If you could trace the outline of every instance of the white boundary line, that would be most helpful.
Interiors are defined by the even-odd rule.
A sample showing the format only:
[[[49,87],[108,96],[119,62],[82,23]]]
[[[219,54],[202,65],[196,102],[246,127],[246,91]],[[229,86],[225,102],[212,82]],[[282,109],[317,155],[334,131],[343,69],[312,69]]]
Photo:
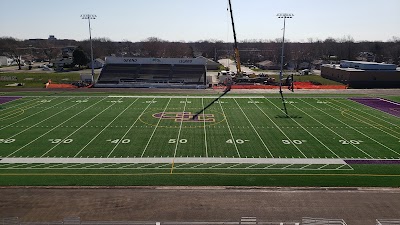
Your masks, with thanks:
[[[400,103],[399,103],[385,99],[381,98],[377,98],[380,100],[391,103],[395,105],[396,105],[400,106]]]
[[[269,119],[280,132],[284,135],[297,150],[306,158],[307,158],[307,157],[298,147],[283,131],[267,114],[256,104],[255,104],[258,109]]]
[[[42,112],[52,108],[63,103],[72,99],[73,98],[70,98],[66,100],[59,103],[48,108],[46,108],[29,116],[25,117],[22,119],[8,125],[1,128],[0,129],[1,130],[2,130],[15,124],[25,120]]]
[[[169,98],[174,99],[186,97],[181,95],[182,96],[177,95],[173,96],[156,96],[152,95],[146,96],[128,96],[114,95],[110,95],[106,97],[124,98]],[[200,95],[196,96],[187,96],[187,98],[195,99],[204,98],[214,99],[218,97],[217,93],[216,95],[204,96]],[[248,97],[255,98],[265,98],[262,96],[224,96],[224,98],[229,98],[227,99],[236,98],[250,98]]]
[[[177,168],[190,164],[219,164],[212,167],[220,166],[220,164],[291,164],[328,164],[347,165],[344,159],[330,158],[211,158],[177,157],[175,160],[175,164],[183,164],[181,165],[177,165]],[[171,164],[172,160],[172,157],[153,158],[85,158],[36,158],[24,158],[17,157],[13,158],[3,158],[0,162],[0,164],[9,164],[22,163],[26,164],[35,163],[47,163],[52,164],[57,163],[56,167],[61,164],[75,164],[92,163],[93,165],[109,163],[108,164],[118,163],[122,164],[126,163],[133,164],[133,163],[138,164],[145,163],[149,164],[166,163]]]
[[[103,99],[88,107],[63,122],[59,124],[55,127],[46,132],[35,139],[26,144],[18,149],[12,153],[6,156],[7,157],[8,157],[16,153],[27,146],[44,136],[60,126],[85,111],[91,108],[92,107],[107,98],[103,98]],[[44,120],[44,121],[51,118],[68,109],[69,108],[65,109]],[[70,107],[74,107],[76,105],[80,104],[81,103],[77,103],[73,105]],[[27,128],[26,130],[29,129],[31,128]],[[40,121],[39,123],[41,123]]]
[[[400,128],[400,126],[383,119],[379,117],[368,113],[354,107],[348,105],[342,102],[340,102],[336,100],[336,104],[334,105],[338,105],[340,107],[347,107],[358,111],[368,115],[369,116],[374,117],[374,118],[387,123],[398,128]],[[370,107],[368,107],[374,109],[374,111],[382,113],[386,113],[386,112]],[[386,127],[385,128],[390,130],[392,129],[382,125],[382,127]],[[368,106],[366,105],[364,105],[360,104],[360,105],[364,106]],[[371,119],[367,118],[370,121],[372,121]],[[374,123],[378,123],[374,121],[373,121]],[[396,138],[398,138],[397,136]]]
[[[331,131],[331,132],[335,134],[339,137],[344,140],[347,140],[347,138],[345,138],[324,124],[325,123],[320,122],[320,121],[309,114],[301,109],[302,108],[297,107],[294,105],[293,105],[294,107],[302,112],[323,126],[327,129]],[[351,146],[352,146],[369,157],[372,158],[373,158],[373,157],[355,145],[349,142]],[[320,111],[322,111],[321,109]]]
[[[327,113],[322,111],[325,114],[333,118],[343,124],[355,131],[371,140],[385,148],[389,150],[398,155],[400,155],[400,153],[399,153],[388,147],[379,142],[365,134],[349,125],[340,120],[333,116]],[[313,106],[314,108],[318,109],[317,107]],[[330,106],[328,107],[335,108],[331,106]],[[301,101],[306,102],[304,101],[300,99]]]
[[[226,116],[221,103],[221,100],[218,101],[218,102],[222,111],[226,123],[232,139],[234,145],[236,150],[239,157],[240,159],[241,157],[241,156],[239,152],[238,148],[236,144],[236,139],[234,137],[229,124],[228,119]]]
[[[250,124],[254,131],[257,135],[258,137],[261,141],[265,148],[268,152],[272,158],[274,158],[273,154],[272,154],[262,138],[261,137],[258,132],[255,128],[251,121],[250,121],[248,117],[243,110],[236,100],[235,98],[234,100],[235,102],[247,120]],[[250,97],[249,99],[251,100]],[[254,104],[256,104],[255,102]]]
[[[400,155],[400,153],[390,148],[376,140],[367,135],[351,126],[338,119],[335,120],[337,120],[343,124],[347,126],[353,130],[357,131],[357,132],[365,137],[366,137],[383,147],[394,153],[398,155]],[[325,114],[330,116],[331,117],[333,116],[329,114],[325,112],[324,112]],[[329,105],[329,107],[336,109],[335,107]],[[376,128],[381,131],[383,130]],[[335,118],[334,116],[333,118]],[[397,138],[396,136],[395,138]]]
[[[134,101],[122,111],[110,122],[94,137],[82,148],[80,148],[82,149],[73,156],[76,157],[91,143],[105,130],[121,115],[129,108],[138,100],[138,99],[138,98],[134,100],[136,101]]]
[[[207,136],[206,128],[205,119],[205,109],[203,112],[203,116],[204,132],[204,141],[205,147],[206,157],[208,157],[208,151]],[[204,110],[204,98],[201,98],[202,106]]]
[[[23,133],[28,130],[29,130],[37,125],[42,123],[48,120],[49,119],[50,119],[67,110],[81,103],[77,103],[61,111],[57,112],[58,113],[51,115],[53,116],[48,117],[37,123],[13,135],[7,138],[8,139],[12,138],[19,135],[19,134]]]
[[[155,98],[153,98],[141,113],[136,119],[134,122],[124,134],[119,140],[118,142],[107,156],[108,159],[111,155],[119,145],[126,136],[131,130],[133,127],[137,122],[140,118],[145,112],[153,102]]]
[[[143,157],[151,141],[153,136],[157,129],[159,124],[161,121],[161,117],[160,117],[150,137],[141,155],[141,157]],[[169,98],[169,100],[163,111],[164,114],[165,112],[168,107],[171,100],[171,98]]]
[[[186,97],[185,102],[182,115],[179,129],[177,137],[176,142],[173,158],[177,157],[176,156],[177,151],[180,139],[180,137],[183,121],[184,113],[186,109],[187,102],[187,98]],[[173,161],[174,163],[174,160]]]
[[[340,158],[340,156],[339,156],[332,150],[316,137],[310,132],[306,129],[298,122],[292,118],[290,119],[295,122],[297,124],[305,131],[310,135],[322,145],[333,154],[338,158]],[[279,109],[279,107],[273,103],[273,102],[268,99],[265,99],[268,101],[277,108]]]
[[[350,106],[344,103],[337,100],[333,100],[336,102],[340,104],[345,105],[345,106],[356,110],[364,113],[370,116],[380,120],[389,124],[396,127],[400,128],[400,126],[385,120],[377,116],[370,114],[369,113],[362,110],[358,109],[355,107]],[[384,112],[375,108],[369,107],[367,107],[372,109],[376,112],[383,113],[387,113],[385,112]],[[358,103],[360,105],[365,107],[367,105],[364,105],[360,103],[353,101],[352,102]]]
[[[33,102],[34,101],[39,99],[41,98],[33,98],[32,100],[28,100],[24,102],[8,107],[7,106],[8,103],[14,102],[20,100],[24,98],[28,98],[29,97],[13,96],[9,96],[12,97],[21,97],[17,99],[16,99],[0,104],[1,105],[5,106],[7,107],[3,110],[0,110],[0,112],[4,112],[3,111],[8,109],[12,109],[16,107],[27,107],[25,106],[24,105],[24,104]],[[1,96],[0,94],[0,97],[4,97],[6,96]],[[57,96],[56,98],[58,98]],[[38,105],[40,105],[39,103]],[[34,105],[33,107],[35,107]],[[32,108],[31,106],[30,108]]]
[[[54,149],[62,143],[67,139],[73,135],[89,123],[100,115],[111,107],[117,103],[115,102],[114,102],[104,109],[99,113],[98,113],[93,117],[89,120],[87,121],[82,125],[74,131],[71,133],[61,141],[56,144],[46,152],[40,156],[43,157]]]
[[[356,117],[356,116],[349,114],[351,113],[346,114],[348,115],[354,118],[354,119],[359,121],[359,122],[367,124],[367,125],[379,130],[382,132],[383,132],[399,140],[400,142],[400,137],[398,137],[372,124],[377,122],[373,121],[370,119],[360,115],[359,116],[363,117],[367,120],[371,122],[370,123],[366,122],[361,119]],[[339,107],[343,107],[343,106],[332,104]],[[342,111],[346,110],[345,108],[341,108]],[[384,125],[379,125],[382,126]],[[386,128],[389,129],[391,128]],[[396,132],[395,130],[394,132]]]

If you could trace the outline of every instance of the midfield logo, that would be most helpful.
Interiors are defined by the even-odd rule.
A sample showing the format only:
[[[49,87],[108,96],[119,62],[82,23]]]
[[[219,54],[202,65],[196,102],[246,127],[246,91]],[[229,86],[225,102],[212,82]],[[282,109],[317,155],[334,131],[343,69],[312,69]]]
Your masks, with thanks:
[[[190,112],[164,112],[160,113],[157,113],[153,114],[154,119],[155,118],[162,119],[171,119],[176,121],[174,122],[215,122],[214,114],[201,114],[194,119],[192,119],[194,115]]]

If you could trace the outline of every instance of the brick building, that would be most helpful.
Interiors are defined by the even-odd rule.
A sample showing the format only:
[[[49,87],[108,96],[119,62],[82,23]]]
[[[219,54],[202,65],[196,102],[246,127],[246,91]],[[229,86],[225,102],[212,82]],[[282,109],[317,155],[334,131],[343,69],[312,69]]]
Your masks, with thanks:
[[[400,68],[393,64],[388,64],[372,62],[352,61],[342,60],[339,65],[334,65],[326,64],[321,66],[321,76],[325,78],[343,83],[348,85],[353,88],[400,88]]]

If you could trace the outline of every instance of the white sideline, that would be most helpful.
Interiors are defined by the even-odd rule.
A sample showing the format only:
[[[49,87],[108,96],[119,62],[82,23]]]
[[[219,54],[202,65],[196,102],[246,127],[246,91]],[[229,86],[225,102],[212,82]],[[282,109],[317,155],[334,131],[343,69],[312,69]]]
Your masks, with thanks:
[[[163,158],[4,158],[0,160],[0,164],[5,163],[64,163],[62,164],[71,163],[154,163],[172,163],[173,159],[175,164],[180,163],[234,163],[238,164],[242,163],[257,164],[327,164],[344,165],[348,164],[342,159],[332,158],[193,158],[189,158],[179,157],[174,159],[173,157],[165,157]]]
[[[110,95],[106,97],[121,98],[170,98],[174,99],[179,98],[198,99],[201,97],[202,98],[214,99],[219,96],[218,95],[202,96],[201,95],[195,96],[155,96],[150,95],[148,96],[129,96],[121,95],[123,96],[117,95]],[[256,98],[261,99],[265,97],[261,96],[225,96],[221,98],[227,99],[238,98]]]

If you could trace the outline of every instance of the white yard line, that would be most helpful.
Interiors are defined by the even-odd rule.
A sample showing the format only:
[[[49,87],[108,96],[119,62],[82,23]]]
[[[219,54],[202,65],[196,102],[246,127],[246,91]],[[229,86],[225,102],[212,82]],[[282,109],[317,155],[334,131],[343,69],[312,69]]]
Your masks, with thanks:
[[[145,168],[145,167],[154,165],[156,163],[149,163],[151,164],[146,164],[142,166],[138,167],[135,168],[138,169]]]
[[[145,112],[147,110],[154,100],[154,98],[153,98],[146,107],[136,119],[134,122],[124,134],[119,140],[118,142],[107,156],[108,159],[111,155],[119,145],[122,141],[123,140],[124,140],[126,136],[131,130],[135,125],[140,118]]]
[[[361,117],[363,118],[359,118],[353,115],[349,114],[346,115],[348,115],[359,121],[368,125],[368,126],[372,126],[372,127],[381,131],[399,140],[400,140],[400,137],[393,135],[393,134],[379,128],[379,126],[384,127],[388,129],[394,133],[400,134],[400,133],[397,132],[391,129],[379,124],[379,123],[372,120],[361,115],[357,114],[356,115]],[[339,107],[343,107],[343,106],[335,104],[331,104]],[[346,110],[346,108],[342,108],[339,110]],[[363,119],[367,120],[368,121],[363,121]],[[381,118],[377,117],[375,117],[379,119]],[[372,124],[376,123],[375,124],[375,125]],[[347,104],[346,106],[348,107]],[[372,116],[371,114],[370,116]],[[383,121],[385,121],[384,119]]]
[[[252,165],[251,165],[247,167],[243,168],[245,169],[249,169],[257,165],[260,165],[258,164],[254,164]]]
[[[99,168],[99,169],[103,169],[113,166],[117,165],[120,163],[115,163],[113,164],[104,166]],[[111,168],[114,169],[119,169],[117,168]]]
[[[93,165],[89,165],[81,168],[87,169],[91,169],[90,168],[98,165],[100,164],[91,164]]]
[[[344,164],[340,166],[334,169],[338,170],[343,167],[347,165]]]
[[[122,111],[110,122],[94,137],[78,152],[73,156],[76,157],[90,144],[105,130],[121,115],[129,108],[138,100],[138,98],[134,101],[127,107]]]
[[[333,116],[321,110],[320,111],[343,124],[348,127],[355,131],[371,140],[385,148],[389,150],[398,155],[400,155],[400,153],[399,153],[388,147],[379,142],[374,139],[363,133],[351,126],[347,124]],[[305,103],[310,105],[310,104],[300,99],[301,101],[305,102]],[[314,108],[318,109],[317,107],[313,106]],[[330,106],[328,107],[335,108],[331,106]]]
[[[292,118],[289,118],[297,124],[310,135],[322,145],[333,154],[338,158],[341,158],[332,150],[316,137],[310,132],[302,126],[302,125]],[[279,107],[273,103],[273,102],[268,99],[266,100],[268,101],[277,108],[279,109]]]
[[[362,110],[356,108],[348,105],[344,103],[337,100],[333,100],[336,102],[340,104],[345,105],[345,106],[353,109],[364,113],[370,116],[380,120],[389,124],[398,128],[400,128],[400,126],[396,124],[390,122],[377,116],[371,114]],[[375,108],[369,107],[370,108],[374,110],[375,111],[380,112],[384,112]],[[359,103],[360,105],[364,106],[366,105],[364,105],[360,103]]]
[[[203,163],[190,167],[190,169],[193,169],[206,164],[207,163]]]
[[[311,165],[312,164],[308,164],[304,166],[298,169],[303,169]]]
[[[47,165],[43,163],[39,163],[39,164],[28,167],[26,168],[33,169],[39,166],[45,165]]]
[[[13,169],[25,166],[29,165],[31,163],[26,163],[22,164],[19,164],[14,166],[8,167],[6,168],[10,169]]]
[[[376,127],[378,126],[373,125],[373,123],[377,123],[376,122],[364,117],[362,118],[365,119],[370,122],[368,122],[364,121],[358,117],[355,116],[350,114],[349,112],[347,115],[350,116],[356,120],[357,120],[362,123],[366,123],[365,124],[381,131],[387,134],[388,135],[393,137],[399,140],[400,142],[400,137],[393,135],[393,134],[381,129],[382,128]],[[392,132],[397,133],[396,131],[392,131]],[[346,110],[344,109],[342,108],[342,110]],[[383,125],[378,125],[381,126]],[[339,105],[338,107],[340,107]]]
[[[347,163],[343,159],[331,158],[195,158],[177,157],[175,160],[175,164],[183,164],[176,167],[181,167],[190,164],[239,164],[288,164],[304,164],[302,165],[311,164],[335,164],[342,165]],[[21,163],[29,164],[34,163],[38,163],[77,164],[94,164],[86,167],[91,167],[100,164],[120,163],[141,164],[146,163],[151,164],[161,163],[170,164],[172,157],[154,158],[105,158],[52,158],[54,157],[46,158],[27,158],[17,157],[15,158],[3,158],[0,162],[0,164]],[[220,165],[215,165],[211,167],[216,167]]]
[[[157,129],[162,117],[160,117],[150,137],[141,155],[141,157],[143,157],[145,153],[146,152],[149,145]],[[171,100],[171,98],[170,98],[166,106],[163,111],[164,114],[166,110],[167,109],[169,104]]]
[[[261,141],[265,148],[268,152],[273,159],[274,157],[273,155],[267,146],[264,141],[259,134],[252,123],[249,119],[248,117],[241,107],[236,100],[235,98],[234,100],[235,102],[247,120],[250,124],[254,131],[257,135],[258,137]],[[251,100],[250,97],[249,99]],[[256,104],[255,102],[254,104]]]
[[[225,168],[229,169],[239,165],[242,165],[240,164],[235,164],[233,165]]]
[[[71,99],[73,98],[70,98],[57,104],[51,107],[47,108],[44,109],[40,111],[28,116],[13,123],[8,125],[1,128],[0,129],[1,130],[2,130],[15,124],[25,120],[40,113],[42,113],[42,112],[52,108],[65,102],[70,100]],[[40,123],[42,122],[40,122],[38,123],[34,125],[36,125]]]
[[[182,114],[180,125],[176,141],[176,145],[175,146],[173,158],[177,157],[176,156],[177,151],[179,143],[182,126],[184,117],[184,113],[186,109],[187,101],[187,97],[185,100],[184,108]],[[174,163],[174,160],[173,161]]]
[[[17,98],[19,99],[15,99],[11,101],[6,102],[6,103],[0,104],[1,105],[2,105],[6,106],[7,111],[8,109],[12,109],[16,107],[27,107],[23,105],[26,105],[24,104],[30,103],[36,100],[41,99],[42,98],[35,98],[31,100],[29,100],[25,102],[23,102],[19,104],[17,104],[13,106],[7,107],[7,105],[6,104],[22,99],[23,98]],[[33,106],[28,108],[28,109],[34,107],[38,106],[36,105]],[[0,112],[4,111],[5,110],[1,110]],[[28,97],[23,97],[26,98]],[[41,104],[37,104],[40,105],[41,105]],[[45,103],[41,103],[43,104]]]
[[[400,103],[399,103],[392,101],[381,98],[378,98],[379,100],[391,103],[392,104],[400,106]]]
[[[293,164],[290,164],[286,166],[279,169],[286,169],[291,166],[293,166]]]
[[[308,114],[308,113],[297,107],[293,104],[294,107],[302,112],[326,128],[339,137],[343,140],[348,140],[342,136],[327,126],[323,123],[319,121],[319,120]],[[350,142],[348,143],[358,150],[364,154],[371,158],[373,158],[373,157],[355,145]],[[321,109],[320,111],[322,111]]]
[[[132,165],[133,164],[129,163],[128,164],[120,167],[117,169],[123,169],[127,167]],[[135,165],[134,163],[133,165]]]
[[[191,163],[186,163],[176,166],[174,166],[174,168],[178,168],[189,164]]]
[[[43,157],[50,152],[55,148],[65,141],[67,139],[73,135],[92,121],[100,115],[111,107],[117,103],[115,102],[114,102],[104,109],[99,113],[98,113],[93,117],[82,125],[77,129],[71,133],[61,141],[56,144],[46,152],[45,153],[40,156]]]
[[[166,98],[177,99],[182,98],[182,96],[176,95],[169,96],[163,95],[158,95],[138,96],[134,95],[130,96],[126,95],[120,96],[122,95],[110,95],[106,97],[124,98],[161,98],[159,99]],[[259,95],[257,96],[224,96],[225,99],[238,98],[264,98],[263,96]],[[187,98],[193,99],[197,99],[200,97],[202,98],[213,99],[217,98],[220,95],[211,95],[207,96],[187,96]]]
[[[268,166],[261,169],[267,169],[273,166],[278,165],[276,164],[272,164]]]
[[[62,165],[63,164],[56,163],[58,164],[52,165],[51,165],[45,168],[51,168]]]
[[[224,117],[231,137],[237,153],[240,159],[241,157],[241,156],[238,149],[235,138],[234,137],[229,124],[228,119],[229,118],[227,118],[221,103],[221,100],[218,101]]]
[[[170,165],[168,164],[163,164],[154,168],[155,169],[160,169],[162,167],[166,167],[165,168],[162,169],[170,169],[169,166]],[[169,167],[167,167],[165,166],[167,166]]]
[[[103,98],[103,99],[88,107],[76,114],[71,117],[63,122],[59,124],[55,127],[41,135],[35,139],[26,144],[15,151],[7,156],[5,157],[8,157],[16,153],[27,146],[44,136],[62,125],[80,114],[85,111],[96,105],[100,102],[106,98]],[[70,108],[75,106],[76,105],[81,103],[76,103],[70,107],[57,113],[50,117],[34,125],[29,128],[26,129],[26,130],[31,128],[38,124],[55,116]],[[13,137],[19,134],[19,133],[13,136]],[[21,131],[20,133],[22,133]]]
[[[203,116],[204,132],[204,141],[205,147],[206,157],[208,157],[208,152],[207,137],[206,126],[205,119],[205,115],[204,117],[205,111],[203,111]],[[204,108],[204,98],[201,99],[203,110]]]
[[[323,168],[328,166],[330,164],[326,164],[318,168],[316,169],[319,170]]]
[[[258,109],[271,121],[274,125],[290,142],[306,159],[307,157],[297,146],[283,131],[267,114],[256,104],[255,104]]]
[[[4,117],[4,119],[0,119],[0,121],[5,121],[9,119],[11,119],[15,117],[14,113],[18,113],[18,112],[22,111],[23,114],[25,111],[26,110],[37,107],[46,103],[48,102],[39,102],[39,104],[30,104],[26,106],[22,106],[12,110],[8,112],[9,111],[5,111],[1,116],[0,114],[0,118],[3,117]],[[9,107],[12,108],[14,107]],[[9,117],[11,118],[6,118]],[[29,102],[31,102],[30,100]],[[17,106],[19,106],[18,104]],[[8,107],[7,109],[9,109]]]
[[[220,163],[210,167],[208,168],[215,168],[215,167],[223,165],[223,163]]]
[[[58,169],[64,169],[69,168],[75,166],[82,165],[79,163],[75,164],[74,164],[64,167]],[[79,168],[72,168],[75,169],[81,169]]]

